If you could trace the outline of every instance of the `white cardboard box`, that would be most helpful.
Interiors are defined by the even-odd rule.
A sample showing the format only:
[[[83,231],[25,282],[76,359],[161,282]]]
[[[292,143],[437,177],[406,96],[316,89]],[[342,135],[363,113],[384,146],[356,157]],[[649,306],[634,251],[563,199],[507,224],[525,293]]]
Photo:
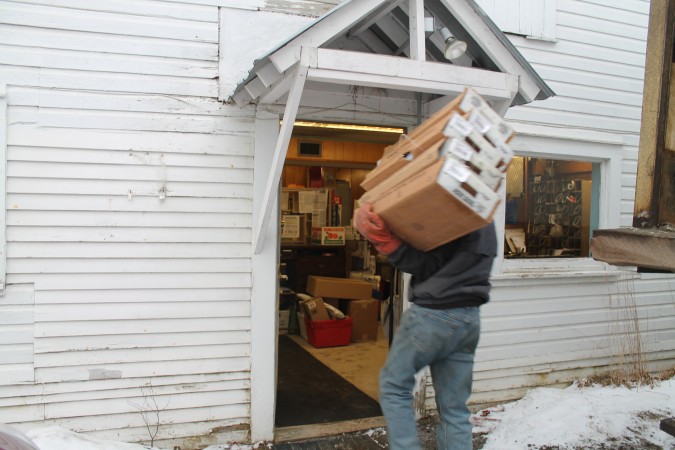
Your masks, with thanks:
[[[479,177],[486,185],[494,191],[498,189],[504,177],[503,173],[494,167],[491,162],[485,159],[482,154],[477,152],[469,145],[465,141],[454,138],[450,138],[445,143],[441,151],[441,156],[451,156],[467,164]]]

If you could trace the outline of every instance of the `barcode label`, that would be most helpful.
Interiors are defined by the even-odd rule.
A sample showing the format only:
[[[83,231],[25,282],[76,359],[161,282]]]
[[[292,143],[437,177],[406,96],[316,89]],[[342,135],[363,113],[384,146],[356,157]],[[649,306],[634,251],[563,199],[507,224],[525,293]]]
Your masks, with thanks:
[[[457,139],[453,139],[450,144],[448,149],[449,153],[453,154],[463,160],[468,161],[472,159],[473,154],[473,150],[470,146],[463,142]]]
[[[465,182],[470,176],[471,172],[469,168],[454,160],[448,159],[446,164],[443,170],[448,175],[454,178],[460,182]]]
[[[449,136],[456,136],[465,137],[469,135],[473,130],[472,125],[458,114],[454,114],[448,123],[444,131],[444,135]]]
[[[484,134],[493,126],[490,120],[478,111],[474,110],[469,119],[469,121],[472,125],[479,133]]]

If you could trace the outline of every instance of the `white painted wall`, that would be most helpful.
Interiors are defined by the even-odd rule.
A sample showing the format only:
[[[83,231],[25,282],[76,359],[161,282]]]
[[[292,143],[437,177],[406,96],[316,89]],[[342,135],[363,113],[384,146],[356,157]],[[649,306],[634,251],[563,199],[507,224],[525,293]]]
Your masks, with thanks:
[[[0,307],[0,421],[26,428],[54,423],[98,437],[149,442],[150,437],[141,412],[161,408],[158,441],[194,449],[197,445],[248,439],[250,422],[252,278],[251,243],[255,127],[253,111],[223,105],[218,99],[218,7],[261,8],[258,0],[116,1],[28,0],[0,2],[0,84],[6,85],[7,175],[7,286]]]
[[[268,230],[264,252],[252,258],[251,231],[263,149],[270,147],[255,136],[257,126],[272,130],[269,118],[219,102],[246,74],[263,43],[258,40],[270,26],[277,32],[269,45],[307,24],[311,2],[247,0],[136,0],[132,2],[68,0],[0,1],[0,85],[6,84],[7,176],[7,286],[0,302],[0,366],[0,422],[28,427],[55,423],[100,437],[136,441],[150,440],[141,413],[145,400],[157,400],[162,423],[157,438],[166,445],[202,445],[270,436],[273,413],[271,348],[255,346],[274,341],[275,260],[276,231]],[[484,308],[484,329],[476,372],[476,402],[517,398],[529,387],[566,381],[613,361],[618,328],[629,323],[623,313],[636,311],[652,368],[672,364],[674,344],[673,277],[608,272],[586,260],[573,260],[570,267],[525,268],[504,263],[494,277],[494,300]],[[602,158],[609,176],[605,222],[607,226],[630,225],[634,192],[648,6],[647,1],[558,0],[556,43],[513,37],[513,41],[559,96],[508,112],[521,137],[515,146],[518,151],[570,151]],[[234,38],[248,32],[252,47],[234,46]],[[225,38],[219,49],[218,6]]]

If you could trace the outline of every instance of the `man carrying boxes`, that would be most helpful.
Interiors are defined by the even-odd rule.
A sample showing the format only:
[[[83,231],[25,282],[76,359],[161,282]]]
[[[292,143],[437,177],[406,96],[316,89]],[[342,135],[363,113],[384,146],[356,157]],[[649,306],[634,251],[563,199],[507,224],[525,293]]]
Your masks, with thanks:
[[[410,308],[404,312],[380,377],[380,401],[387,423],[390,448],[394,450],[420,450],[413,404],[414,375],[426,366],[430,366],[440,420],[437,430],[438,449],[467,450],[472,449],[472,429],[467,401],[471,393],[474,357],[480,334],[480,306],[488,301],[491,287],[489,277],[498,246],[492,216],[499,201],[496,191],[502,178],[494,173],[504,173],[513,155],[507,144],[513,131],[474,91],[467,89],[463,94],[419,126],[410,136],[388,149],[377,167],[362,185],[367,191],[354,215],[354,226],[393,266],[412,275],[409,290]]]

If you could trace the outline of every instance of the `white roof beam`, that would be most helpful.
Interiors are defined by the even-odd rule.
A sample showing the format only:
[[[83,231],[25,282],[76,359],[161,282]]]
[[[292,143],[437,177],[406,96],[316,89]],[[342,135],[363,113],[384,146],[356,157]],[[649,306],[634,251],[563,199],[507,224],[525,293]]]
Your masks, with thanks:
[[[387,16],[378,22],[377,26],[381,29],[398,48],[405,46],[409,43],[409,33],[401,27],[401,24],[391,16]]]
[[[245,89],[241,89],[240,91],[235,94],[232,98],[235,102],[237,106],[242,107],[252,101],[253,99]]]
[[[326,80],[333,77],[337,80],[351,77],[353,81],[367,82],[370,87],[375,80],[391,79],[387,84],[396,83],[396,78],[401,78],[401,90],[411,90],[409,83],[417,83],[425,88],[419,92],[444,92],[442,84],[472,86],[478,90],[503,92],[496,97],[505,99],[518,91],[518,76],[510,74],[433,62],[417,61],[406,58],[382,55],[366,54],[330,49],[307,49],[307,57],[305,61],[310,68],[310,78],[318,81],[320,77]]]
[[[255,254],[260,253],[263,247],[265,232],[269,224],[271,216],[272,205],[276,200],[282,171],[302,94],[306,79],[307,71],[307,66],[300,66],[294,71],[293,80],[287,100],[279,136],[277,141],[271,166],[271,172],[266,185],[260,211],[261,212],[255,225],[253,240],[255,244]]]
[[[462,23],[462,25],[503,72],[519,75],[521,84],[520,88],[523,98],[528,102],[533,101],[540,91],[539,87],[529,74],[516,60],[493,33],[489,27],[467,2],[463,1],[449,0],[441,0],[442,3],[455,18]]]
[[[381,19],[386,16],[394,9],[404,2],[406,0],[398,0],[391,3],[387,8],[383,8],[380,12],[365,22],[356,27],[349,29],[348,36],[358,36],[365,31],[370,28],[373,24],[378,22]]]
[[[256,72],[257,76],[265,87],[269,87],[280,78],[283,76],[279,71],[278,72],[272,63],[267,63]]]
[[[348,4],[349,8],[338,8],[328,16],[321,20],[271,55],[270,59],[279,72],[284,72],[299,60],[300,56],[299,46],[318,47],[336,36],[346,32],[350,24],[354,23],[356,19],[366,16],[383,4],[390,4],[399,0],[358,0]]]
[[[424,9],[424,4],[423,0],[409,0],[409,19],[410,51],[409,49],[410,58],[415,60],[424,61],[426,56],[425,45]]]
[[[384,44],[372,31],[366,30],[359,35],[358,38],[364,45],[374,53],[379,54],[391,54],[391,49]]]

